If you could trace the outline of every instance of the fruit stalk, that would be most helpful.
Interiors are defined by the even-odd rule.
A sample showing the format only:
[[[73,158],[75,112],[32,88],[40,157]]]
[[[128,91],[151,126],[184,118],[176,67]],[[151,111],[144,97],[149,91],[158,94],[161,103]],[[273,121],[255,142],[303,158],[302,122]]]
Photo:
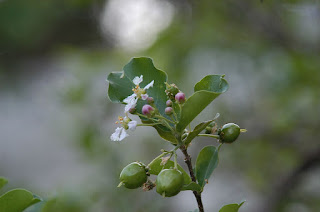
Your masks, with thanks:
[[[188,153],[185,145],[182,145],[180,148],[180,149],[184,155],[185,156],[185,160],[184,160],[187,165],[187,166],[189,170],[190,176],[193,182],[196,182],[196,179],[194,174],[190,155]],[[198,205],[199,211],[200,212],[204,212],[204,209],[201,196],[201,193],[196,191],[193,191],[193,193],[196,199]]]

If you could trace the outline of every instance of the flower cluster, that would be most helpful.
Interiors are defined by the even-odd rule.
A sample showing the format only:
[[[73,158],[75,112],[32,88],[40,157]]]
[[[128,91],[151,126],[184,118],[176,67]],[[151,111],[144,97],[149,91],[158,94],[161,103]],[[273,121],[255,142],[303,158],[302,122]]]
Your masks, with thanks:
[[[140,87],[140,84],[143,80],[143,75],[139,76],[141,77],[135,76],[132,82],[136,86],[132,89],[133,93],[122,101],[127,104],[126,105],[124,110],[125,116],[124,118],[119,116],[117,123],[122,125],[122,127],[117,127],[115,131],[110,138],[113,141],[120,141],[129,136],[127,132],[128,129],[134,131],[137,126],[153,126],[159,124],[170,128],[171,127],[169,123],[176,123],[177,119],[176,114],[173,108],[173,101],[177,104],[183,104],[185,101],[185,94],[178,89],[176,85],[166,83],[166,93],[168,100],[166,103],[167,106],[164,111],[165,114],[171,117],[171,121],[160,114],[154,103],[154,99],[147,94],[147,90],[155,85],[153,80],[143,88]],[[141,118],[142,117],[148,119],[152,124],[137,124],[137,122],[130,119],[128,113],[137,115]],[[141,113],[138,113],[136,109],[137,103],[139,99],[146,101],[141,110]],[[173,118],[173,114],[175,115]]]
[[[140,84],[143,80],[143,76],[141,75],[140,77],[136,76],[133,80],[133,82],[135,86],[132,90],[134,93],[123,100],[124,104],[125,102],[126,104],[124,112],[126,115],[124,118],[119,116],[119,121],[115,122],[118,124],[120,123],[123,127],[117,127],[115,131],[111,136],[110,139],[113,141],[120,141],[129,136],[130,135],[125,131],[129,129],[133,131],[135,130],[137,125],[137,121],[134,121],[129,118],[127,114],[131,111],[129,110],[135,109],[138,99],[146,100],[148,97],[148,93],[147,95],[146,90],[153,86],[154,82],[154,80],[152,81],[147,85],[143,88],[140,88]]]
[[[152,81],[147,85],[143,88],[140,88],[139,84],[143,81],[143,77],[142,74],[139,78],[138,76],[133,79],[133,83],[137,86],[131,90],[134,92],[134,93],[123,100],[124,103],[128,103],[127,104],[125,107],[125,114],[127,111],[128,113],[130,109],[135,107],[137,103],[138,99],[146,100],[148,97],[148,93],[147,95],[146,90],[153,86],[154,82],[154,80]]]

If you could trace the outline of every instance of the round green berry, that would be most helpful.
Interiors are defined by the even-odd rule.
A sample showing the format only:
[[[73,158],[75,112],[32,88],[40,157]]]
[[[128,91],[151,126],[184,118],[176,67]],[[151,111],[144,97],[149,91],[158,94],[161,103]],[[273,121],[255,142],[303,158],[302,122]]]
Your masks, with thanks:
[[[228,123],[223,126],[219,132],[220,137],[220,141],[223,143],[233,143],[238,137],[240,133],[240,127],[236,124],[232,123]]]
[[[134,189],[140,187],[147,181],[147,177],[148,177],[146,172],[145,167],[142,163],[134,162],[125,167],[121,172],[120,175],[120,181],[126,188],[130,189]]]
[[[161,171],[157,177],[156,182],[156,189],[157,193],[158,193],[165,197],[169,197],[177,195],[180,192],[183,185],[183,177],[182,173],[178,170],[174,169],[165,169]]]

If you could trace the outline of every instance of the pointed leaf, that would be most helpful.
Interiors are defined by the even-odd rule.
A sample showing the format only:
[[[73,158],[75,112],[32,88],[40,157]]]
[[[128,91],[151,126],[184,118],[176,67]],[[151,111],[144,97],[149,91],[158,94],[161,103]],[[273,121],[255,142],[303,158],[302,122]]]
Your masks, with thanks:
[[[0,211],[11,212],[21,212],[25,209],[41,200],[39,197],[35,196],[30,192],[24,189],[13,189],[4,194],[0,197]]]
[[[191,184],[185,185],[183,186],[181,190],[183,191],[184,190],[190,190],[200,192],[202,191],[202,187],[198,184],[194,182],[189,183]]]
[[[238,212],[239,208],[242,206],[245,201],[244,201],[239,204],[229,204],[222,207],[219,211],[220,212]]]
[[[161,165],[160,165],[162,161],[161,158],[157,158],[151,162],[148,167],[149,169],[149,173],[154,175],[158,175],[162,169],[166,169],[173,168],[174,166],[174,162],[170,160],[167,162],[165,166]],[[180,165],[178,163],[178,170],[182,172],[184,180],[184,184],[188,184],[191,183],[191,179],[190,177]]]
[[[189,123],[217,97],[228,89],[228,85],[227,81],[223,77],[223,75],[208,75],[196,84],[194,88],[195,93],[187,99],[182,108],[179,122],[176,127],[179,132],[182,132]]]
[[[206,121],[199,124],[195,127],[193,131],[189,133],[185,141],[184,141],[187,146],[201,131],[202,131],[211,123],[215,120],[208,120],[210,121]]]
[[[204,187],[204,184],[205,186],[207,179],[208,181],[213,171],[217,166],[218,162],[218,149],[213,146],[205,146],[200,152],[197,158],[195,167],[195,171],[198,182],[200,186]]]
[[[8,180],[6,178],[2,177],[0,177],[0,189],[8,183]]]

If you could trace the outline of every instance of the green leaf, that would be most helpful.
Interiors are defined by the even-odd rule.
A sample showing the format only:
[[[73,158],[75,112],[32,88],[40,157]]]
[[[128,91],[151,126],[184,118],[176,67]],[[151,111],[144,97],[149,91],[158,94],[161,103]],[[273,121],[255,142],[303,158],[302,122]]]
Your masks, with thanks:
[[[118,73],[110,73],[107,79],[109,83],[108,95],[110,100],[115,103],[122,103],[125,98],[133,94],[132,90],[135,86],[132,80],[137,76],[143,75],[143,82],[141,82],[140,87],[143,88],[153,80],[155,85],[147,90],[147,94],[155,100],[155,105],[161,115],[167,118],[169,118],[165,113],[167,97],[165,93],[166,88],[165,83],[167,80],[167,74],[164,72],[156,68],[155,67],[151,58],[141,57],[139,58],[134,58],[122,69],[125,71]],[[160,125],[153,126],[162,138],[176,144],[177,142],[175,137],[167,127]],[[147,103],[145,100],[138,100],[136,108],[139,113],[141,113],[142,106]],[[141,119],[143,122],[145,121],[142,117]]]
[[[208,120],[210,121],[206,121],[199,124],[195,127],[193,131],[189,133],[185,141],[184,141],[187,146],[201,131],[202,131],[211,123],[215,120]]]
[[[219,211],[220,212],[238,212],[239,208],[242,206],[245,201],[244,201],[239,204],[234,203],[236,204],[229,204],[222,207]]]
[[[165,166],[161,165],[162,159],[160,158],[156,158],[150,163],[148,167],[149,169],[149,173],[154,175],[158,175],[162,169],[166,169],[173,168],[174,166],[174,162],[170,160],[167,162]],[[190,177],[180,165],[178,163],[178,170],[182,172],[184,180],[184,184],[188,184],[187,185],[191,183],[191,179]]]
[[[0,189],[9,182],[8,181],[6,178],[2,177],[0,177]]]
[[[157,130],[157,131],[160,136],[161,137],[165,140],[169,141],[173,144],[177,144],[179,142],[176,139],[176,138],[168,128],[161,125],[157,125],[153,127]]]
[[[143,80],[140,84],[140,87],[143,88],[153,80],[154,80],[154,85],[146,91],[148,95],[154,98],[156,107],[158,108],[160,113],[164,115],[164,110],[166,106],[167,97],[165,93],[165,83],[167,80],[167,74],[154,66],[151,58],[141,57],[139,58],[133,58],[129,63],[125,65],[123,69],[125,71],[118,73],[110,73],[107,79],[109,83],[108,95],[111,101],[115,103],[122,103],[124,99],[133,93],[132,89],[136,86],[134,84],[132,81],[136,76],[141,77],[139,76],[143,75]],[[147,102],[144,100],[138,100],[137,110],[141,113],[141,107]]]
[[[204,187],[205,183],[206,185],[206,179],[207,181],[210,177],[212,173],[217,166],[218,162],[218,149],[213,146],[205,146],[200,152],[197,158],[195,167],[195,171],[198,182],[200,186]]]
[[[179,123],[177,124],[176,129],[181,133],[189,123],[217,97],[228,89],[228,84],[223,75],[208,75],[196,84],[194,88],[195,93],[189,97],[182,107],[182,111],[181,111]]]
[[[39,197],[35,196],[30,192],[24,189],[13,189],[4,194],[0,197],[0,211],[11,212],[21,212],[25,209],[41,200]]]
[[[202,187],[198,184],[194,182],[189,183],[191,184],[185,185],[183,186],[181,190],[190,190],[200,192],[202,191]]]
[[[108,76],[107,80],[109,83],[108,95],[110,100],[115,103],[122,103],[123,99],[124,99],[133,93],[131,89],[135,86],[134,85],[123,73],[110,73]]]

